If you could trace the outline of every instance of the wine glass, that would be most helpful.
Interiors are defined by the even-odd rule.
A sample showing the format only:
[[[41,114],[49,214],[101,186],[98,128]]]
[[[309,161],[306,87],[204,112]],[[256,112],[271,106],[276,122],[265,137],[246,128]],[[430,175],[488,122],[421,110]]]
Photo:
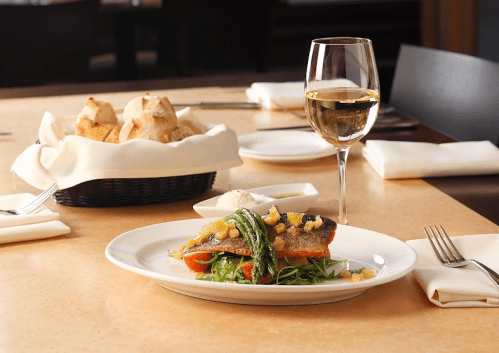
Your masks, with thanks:
[[[305,107],[307,117],[312,128],[323,138],[334,146],[337,155],[339,171],[340,192],[339,205],[339,224],[347,224],[346,183],[346,164],[350,146],[361,139],[370,131],[377,117],[380,98],[378,73],[371,40],[362,38],[340,37],[336,38],[324,38],[312,40],[306,76],[305,89],[306,102]]]

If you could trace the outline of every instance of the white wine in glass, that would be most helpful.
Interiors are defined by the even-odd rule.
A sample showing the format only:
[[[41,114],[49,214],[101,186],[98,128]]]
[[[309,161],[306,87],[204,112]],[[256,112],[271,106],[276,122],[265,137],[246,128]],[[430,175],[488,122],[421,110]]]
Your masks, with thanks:
[[[305,93],[306,99],[305,108],[308,119],[314,131],[335,147],[338,161],[340,189],[339,206],[339,224],[347,224],[346,181],[346,163],[350,146],[361,139],[370,131],[377,117],[380,98],[379,81],[372,43],[369,39],[359,38],[340,37],[316,39],[312,41],[307,70],[305,86]]]

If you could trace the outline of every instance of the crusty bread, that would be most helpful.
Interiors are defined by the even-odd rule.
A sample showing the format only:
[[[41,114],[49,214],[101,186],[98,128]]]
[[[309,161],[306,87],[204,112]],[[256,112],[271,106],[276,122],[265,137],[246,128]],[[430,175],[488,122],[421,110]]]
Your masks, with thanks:
[[[76,135],[86,137],[98,141],[105,141],[109,134],[114,130],[118,123],[118,120],[114,110],[109,103],[95,100],[94,98],[90,97],[85,103],[81,113],[77,116],[76,131]]]
[[[133,139],[140,138],[153,140],[165,143],[173,141],[171,135],[173,130],[177,128],[177,117],[174,108],[166,97],[152,96],[147,93],[130,101],[126,106],[123,113],[123,119],[125,122],[119,136],[119,141],[124,142]]]
[[[122,128],[122,125],[115,125],[114,128],[113,128],[105,139],[104,142],[115,143],[119,143],[119,135]]]
[[[192,131],[193,135],[198,134],[202,134],[206,132],[204,126],[200,123],[196,123],[190,120],[178,120],[177,124],[180,128],[180,126],[184,126],[188,128]]]
[[[76,135],[86,137],[94,140],[112,143],[119,143],[138,138],[153,140],[165,143],[182,140],[187,137],[205,133],[206,129],[200,122],[182,119],[178,120],[174,109],[167,97],[160,97],[147,93],[128,102],[123,111],[124,125],[119,125],[115,110],[109,103],[95,100],[92,96],[87,100],[81,113],[77,116]]]
[[[104,141],[113,130],[117,126],[113,124],[105,124],[93,123],[89,118],[84,117],[79,120],[76,126],[76,135],[81,136],[92,139],[98,141]]]
[[[118,119],[114,110],[110,103],[96,100],[91,96],[85,103],[83,108],[81,112],[77,118],[77,123],[81,118],[86,118],[90,120],[94,123],[105,124],[118,124]]]
[[[180,141],[185,138],[191,136],[195,135],[195,133],[188,127],[184,125],[179,125],[178,127],[171,132],[171,137],[172,141]]]
[[[171,125],[167,123],[165,119],[152,116],[144,112],[140,117],[127,121],[122,128],[119,135],[119,142],[122,143],[126,141],[139,138],[153,140],[165,143],[171,142]]]
[[[123,111],[123,120],[125,123],[142,115],[144,112],[155,117],[162,117],[170,124],[172,129],[177,125],[177,117],[174,109],[167,97],[161,97],[147,93],[128,102]]]

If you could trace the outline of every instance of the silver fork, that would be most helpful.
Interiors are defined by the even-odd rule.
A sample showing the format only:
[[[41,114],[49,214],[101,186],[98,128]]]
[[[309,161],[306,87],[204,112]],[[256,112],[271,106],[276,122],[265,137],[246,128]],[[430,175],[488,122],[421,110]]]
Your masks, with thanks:
[[[38,195],[34,200],[27,204],[21,207],[15,209],[9,210],[1,210],[0,208],[0,213],[11,215],[24,215],[29,214],[33,212],[40,206],[50,197],[54,194],[59,190],[59,186],[57,184],[53,184],[52,186]]]
[[[428,232],[425,226],[424,229],[425,233],[439,261],[446,267],[459,267],[471,264],[475,266],[483,272],[495,285],[499,290],[499,275],[494,271],[485,265],[478,261],[473,259],[464,259],[463,257],[454,245],[441,225],[439,230],[435,225],[432,229],[431,225]],[[439,248],[435,247],[435,243]]]

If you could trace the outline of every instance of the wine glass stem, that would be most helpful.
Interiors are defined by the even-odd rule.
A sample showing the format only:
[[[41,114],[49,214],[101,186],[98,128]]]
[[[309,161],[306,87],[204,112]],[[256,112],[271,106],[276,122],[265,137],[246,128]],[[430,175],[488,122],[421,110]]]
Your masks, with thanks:
[[[344,148],[340,148],[336,150],[337,157],[338,161],[339,173],[339,223],[344,225],[348,225],[347,218],[347,212],[346,189],[346,167],[347,159],[349,151],[349,147]]]

